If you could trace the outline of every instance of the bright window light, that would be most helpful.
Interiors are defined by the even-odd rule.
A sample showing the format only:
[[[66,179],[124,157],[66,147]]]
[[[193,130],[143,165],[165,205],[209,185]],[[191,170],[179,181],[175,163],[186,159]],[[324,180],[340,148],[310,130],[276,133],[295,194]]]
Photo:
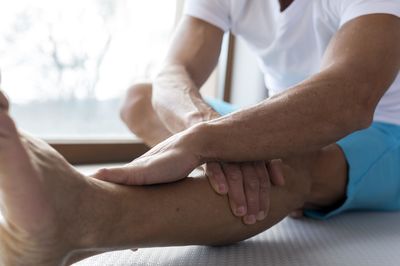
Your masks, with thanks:
[[[169,38],[175,24],[176,0],[71,0],[67,1],[43,0],[14,0],[6,2],[0,10],[0,66],[2,70],[2,86],[12,101],[12,114],[21,128],[37,136],[49,139],[100,138],[124,138],[131,136],[119,120],[119,105],[127,88],[137,79],[149,79],[155,72],[166,51]]]

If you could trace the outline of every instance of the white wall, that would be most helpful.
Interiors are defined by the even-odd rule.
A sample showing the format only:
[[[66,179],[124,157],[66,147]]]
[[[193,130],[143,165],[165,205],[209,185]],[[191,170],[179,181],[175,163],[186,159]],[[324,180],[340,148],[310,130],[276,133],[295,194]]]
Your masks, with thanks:
[[[236,38],[235,47],[233,67],[232,84],[232,89],[231,102],[236,105],[240,107],[246,107],[254,104],[266,98],[267,94],[267,91],[265,87],[262,73],[258,66],[255,56],[241,39]]]

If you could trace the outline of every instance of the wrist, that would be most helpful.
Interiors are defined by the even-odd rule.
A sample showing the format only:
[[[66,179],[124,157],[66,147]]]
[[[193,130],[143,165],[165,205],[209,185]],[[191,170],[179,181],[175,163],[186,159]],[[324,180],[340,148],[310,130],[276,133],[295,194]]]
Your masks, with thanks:
[[[199,123],[217,118],[220,116],[213,108],[206,103],[200,93],[198,88],[193,81],[184,66],[180,65],[166,65],[157,76],[153,84],[152,102],[153,108],[164,124],[172,133],[176,133],[191,127]]]
[[[195,154],[201,164],[210,161],[214,159],[212,150],[215,145],[214,144],[212,133],[212,125],[206,122],[202,122],[195,125],[186,130],[185,131],[183,136],[182,143],[184,147],[189,147],[194,155]]]
[[[190,128],[203,122],[209,121],[221,117],[218,113],[204,101],[198,91],[193,90],[187,93],[181,91],[177,91],[166,89],[160,93],[154,93],[152,99],[152,105],[154,110],[171,133],[177,133],[186,129]]]
[[[202,127],[207,125],[200,124],[219,118],[221,115],[211,108],[207,103],[203,102],[204,103],[198,103],[197,108],[197,112],[193,112],[193,113],[187,116],[186,120],[187,128],[190,128],[199,125],[199,131],[203,131],[205,129]]]

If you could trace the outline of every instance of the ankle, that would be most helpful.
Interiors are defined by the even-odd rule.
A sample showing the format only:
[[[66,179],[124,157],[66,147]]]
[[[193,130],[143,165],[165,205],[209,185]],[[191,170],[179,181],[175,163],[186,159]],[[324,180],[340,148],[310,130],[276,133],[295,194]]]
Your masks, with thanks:
[[[82,196],[81,205],[79,209],[79,218],[80,222],[75,229],[78,233],[75,234],[75,242],[74,249],[69,253],[75,256],[96,252],[104,252],[111,249],[120,248],[121,241],[127,236],[121,228],[126,228],[125,219],[129,214],[123,211],[125,205],[130,191],[129,188],[97,180],[89,177],[85,179],[87,184]]]
[[[80,205],[73,218],[74,222],[69,222],[70,226],[68,229],[67,238],[68,238],[66,242],[70,243],[68,247],[64,253],[62,265],[71,265],[92,256],[112,250],[109,247],[111,232],[113,225],[110,218],[116,215],[110,210],[116,210],[116,208],[110,208],[107,204],[107,200],[106,200],[108,193],[103,187],[99,186],[87,179],[88,186],[83,191],[80,200]]]

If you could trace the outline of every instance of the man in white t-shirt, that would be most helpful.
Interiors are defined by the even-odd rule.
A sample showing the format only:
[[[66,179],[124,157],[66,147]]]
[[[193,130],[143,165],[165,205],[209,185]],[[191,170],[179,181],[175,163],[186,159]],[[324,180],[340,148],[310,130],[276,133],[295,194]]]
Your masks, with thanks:
[[[270,181],[276,185],[284,185],[284,180],[279,171],[272,173],[278,157],[286,160],[296,155],[305,159],[315,158],[309,169],[313,173],[323,165],[322,179],[329,180],[330,186],[338,188],[322,201],[327,202],[320,211],[308,210],[307,215],[315,217],[327,217],[350,209],[399,210],[400,172],[400,77],[399,73],[400,51],[400,3],[396,0],[296,0],[292,1],[264,0],[244,1],[222,0],[187,0],[184,17],[176,33],[163,68],[152,84],[136,84],[130,90],[122,111],[122,117],[130,129],[152,146],[181,131],[180,136],[169,139],[150,152],[151,158],[144,156],[153,170],[140,174],[141,181],[130,174],[132,169],[125,168],[127,183],[160,183],[178,180],[199,164],[206,163],[211,186],[220,194],[228,194],[232,211],[248,225],[266,217],[269,208],[268,191]],[[211,99],[203,100],[198,91],[215,67],[220,52],[222,37],[227,30],[247,42],[257,56],[271,97],[252,107],[227,115],[235,110],[231,105]],[[326,162],[317,156],[326,153],[338,159]],[[183,150],[176,151],[175,146],[182,146],[182,139],[191,139]],[[109,170],[104,178],[112,182],[116,177]],[[171,164],[185,158],[171,169],[162,164]],[[120,174],[122,169],[114,169]]]
[[[388,210],[400,210],[400,2],[396,0],[297,0],[288,1],[267,0],[187,0],[184,17],[175,35],[163,68],[152,84],[137,84],[130,89],[121,116],[130,129],[151,146],[160,143],[147,154],[127,167],[103,171],[97,177],[113,182],[132,184],[146,184],[170,182],[184,178],[194,168],[205,163],[211,185],[220,195],[228,194],[233,215],[243,218],[244,223],[253,224],[267,216],[269,208],[268,190],[271,184],[284,187],[284,178],[278,169],[279,158],[288,163],[293,156],[302,156],[304,170],[326,182],[335,191],[321,193],[321,206],[305,207],[309,216],[323,218],[351,209]],[[228,31],[244,40],[257,56],[271,97],[252,107],[235,112],[233,107],[220,101],[203,99],[198,91],[215,67],[220,53],[223,34]],[[151,170],[137,168],[144,162]]]
[[[0,265],[62,265],[112,249],[176,245],[210,245],[232,243],[252,236],[272,226],[294,210],[305,209],[308,216],[324,218],[352,209],[400,210],[400,128],[399,123],[400,3],[396,0],[299,0],[278,2],[273,0],[188,0],[186,14],[176,34],[163,69],[152,84],[137,84],[130,90],[122,115],[129,127],[151,145],[159,144],[141,157],[124,167],[100,170],[93,178],[86,177],[76,171],[54,150],[44,143],[18,132],[8,112],[9,102],[0,91],[0,198],[3,220],[0,226]],[[225,112],[232,111],[233,107],[218,101],[204,101],[198,91],[216,64],[223,34],[227,29],[244,38],[258,55],[265,75],[267,85],[274,96],[250,108],[220,117]],[[221,196],[214,193],[205,177],[186,178],[191,171],[206,162],[210,184]],[[178,182],[156,186],[122,186],[99,180],[132,185]],[[242,217],[244,223],[256,225],[246,226],[234,216]],[[233,213],[229,211],[227,196]]]

